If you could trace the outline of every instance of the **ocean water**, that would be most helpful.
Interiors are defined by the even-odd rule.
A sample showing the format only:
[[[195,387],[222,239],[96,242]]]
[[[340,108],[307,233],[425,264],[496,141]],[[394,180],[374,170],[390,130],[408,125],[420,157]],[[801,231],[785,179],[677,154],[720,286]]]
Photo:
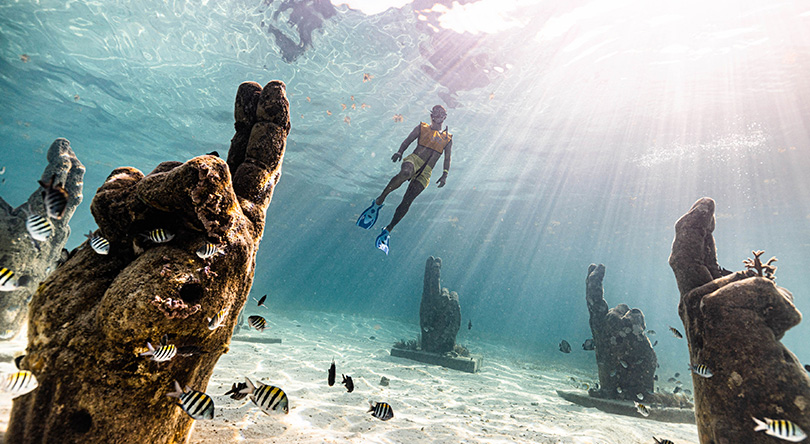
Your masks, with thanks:
[[[66,137],[86,168],[84,201],[73,216],[68,248],[78,247],[95,224],[88,208],[95,191],[114,167],[127,165],[147,172],[164,160],[185,160],[217,149],[224,156],[233,133],[233,98],[240,82],[282,80],[287,86],[292,122],[281,178],[268,211],[267,227],[258,256],[253,295],[265,294],[275,308],[374,317],[417,323],[425,260],[432,255],[443,259],[442,285],[460,294],[463,326],[471,319],[477,339],[508,345],[526,359],[565,360],[556,347],[565,338],[577,349],[590,334],[584,291],[589,263],[606,264],[605,295],[610,307],[622,302],[645,312],[647,326],[659,332],[658,358],[663,370],[682,371],[688,359],[686,343],[663,335],[670,325],[679,327],[677,286],[667,262],[676,221],[701,196],[717,200],[716,240],[720,265],[737,271],[754,249],[779,258],[778,283],[793,292],[798,310],[808,313],[810,237],[810,1],[649,1],[417,0],[350,2],[320,0],[126,1],[11,0],[0,2],[0,169],[0,195],[15,207],[28,199],[46,163],[44,152],[56,137]],[[377,226],[368,232],[354,226],[355,219],[398,170],[389,157],[435,103],[448,108],[446,124],[454,135],[451,170],[445,188],[435,187],[438,172],[392,234],[388,257],[374,248],[374,239],[393,214],[405,187],[390,195]],[[782,341],[801,359],[810,362],[805,322],[788,332]],[[571,358],[572,372],[583,365],[584,359]]]

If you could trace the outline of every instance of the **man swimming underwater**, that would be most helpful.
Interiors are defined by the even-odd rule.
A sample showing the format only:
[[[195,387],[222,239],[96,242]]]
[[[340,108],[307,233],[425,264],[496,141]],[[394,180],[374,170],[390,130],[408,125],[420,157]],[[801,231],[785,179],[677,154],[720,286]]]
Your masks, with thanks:
[[[406,181],[411,181],[389,225],[383,228],[381,233],[376,239],[376,247],[388,254],[390,233],[408,211],[411,204],[414,200],[428,185],[433,167],[444,152],[444,170],[442,176],[436,181],[439,188],[445,185],[450,165],[451,157],[452,135],[447,132],[447,127],[441,132],[441,126],[447,116],[445,108],[438,104],[432,108],[431,115],[431,125],[422,122],[414,128],[402,143],[398,151],[392,155],[392,161],[396,162],[402,159],[402,155],[413,141],[418,139],[416,149],[403,160],[400,172],[392,178],[382,192],[360,216],[356,224],[362,228],[369,229],[374,225],[386,197]]]

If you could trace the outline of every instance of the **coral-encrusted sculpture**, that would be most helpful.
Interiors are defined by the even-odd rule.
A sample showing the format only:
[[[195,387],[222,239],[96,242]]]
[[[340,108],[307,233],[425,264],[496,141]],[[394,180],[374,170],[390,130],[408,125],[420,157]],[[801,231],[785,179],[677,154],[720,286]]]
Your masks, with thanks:
[[[441,267],[441,259],[430,256],[426,262],[423,285],[423,292],[420,307],[421,346],[423,350],[436,353],[447,353],[455,351],[456,337],[460,328],[461,321],[460,306],[458,294],[441,287],[440,277]]]
[[[37,376],[39,388],[16,399],[5,441],[19,443],[184,443],[193,420],[166,396],[175,381],[204,392],[218,358],[226,351],[238,314],[246,301],[252,283],[256,255],[264,228],[266,211],[279,176],[289,128],[289,104],[282,81],[272,81],[264,87],[252,82],[240,85],[236,100],[236,134],[232,140],[228,163],[210,154],[184,162],[163,162],[148,176],[131,167],[116,168],[95,195],[91,208],[101,234],[112,244],[108,256],[98,255],[86,244],[43,283],[32,300],[27,353],[21,364]],[[148,342],[157,343],[167,334],[170,342],[198,348],[205,354],[161,363],[159,367],[138,356]],[[194,253],[208,241],[224,248],[224,253],[204,260]],[[227,308],[229,312],[220,327],[210,331],[206,319]],[[165,244],[161,236],[147,239],[144,233],[159,228],[175,236]]]
[[[83,179],[85,168],[75,155],[68,140],[60,138],[54,141],[47,152],[48,163],[41,177],[41,181],[48,182],[52,180],[64,188],[68,197],[64,213],[60,219],[49,219],[53,229],[52,234],[44,241],[35,241],[27,231],[26,220],[29,214],[45,217],[47,213],[44,206],[41,187],[31,194],[26,203],[14,209],[0,197],[0,268],[4,267],[13,271],[21,278],[19,289],[7,292],[0,292],[0,340],[12,339],[20,332],[28,318],[28,305],[39,283],[44,280],[56,266],[62,255],[64,247],[70,234],[69,222],[75,210],[82,200]]]
[[[763,265],[759,260],[760,252],[754,252],[755,259],[745,261],[748,270],[731,273],[718,266],[713,235],[715,202],[709,198],[702,198],[695,203],[689,211],[677,221],[669,263],[675,275],[680,293],[679,313],[684,325],[692,366],[702,365],[711,372],[710,378],[693,374],[696,417],[699,437],[701,444],[776,443],[776,439],[754,429],[756,425],[752,417],[790,420],[806,432],[810,432],[810,379],[798,359],[780,341],[786,331],[801,322],[801,315],[794,305],[792,293],[774,284],[772,260]]]

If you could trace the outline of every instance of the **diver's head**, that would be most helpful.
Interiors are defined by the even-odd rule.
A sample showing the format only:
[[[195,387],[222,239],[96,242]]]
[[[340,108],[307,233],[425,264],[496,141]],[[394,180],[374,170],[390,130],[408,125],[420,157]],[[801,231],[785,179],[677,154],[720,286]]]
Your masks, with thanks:
[[[430,115],[433,122],[440,124],[446,119],[447,113],[444,107],[440,105],[437,105],[432,108]]]

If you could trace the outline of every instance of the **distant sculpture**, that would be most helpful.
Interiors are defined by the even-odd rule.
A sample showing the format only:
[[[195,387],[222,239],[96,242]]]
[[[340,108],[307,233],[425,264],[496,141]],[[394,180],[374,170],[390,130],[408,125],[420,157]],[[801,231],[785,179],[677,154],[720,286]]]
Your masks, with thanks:
[[[437,353],[446,353],[454,351],[456,344],[456,339],[461,323],[460,307],[458,294],[442,288],[440,283],[441,259],[430,256],[426,262],[423,286],[423,293],[420,306],[421,347],[425,351]]]
[[[228,163],[213,155],[198,156],[185,163],[164,162],[146,176],[132,167],[115,168],[94,197],[90,208],[99,227],[98,233],[110,241],[109,255],[101,256],[86,244],[43,283],[32,300],[27,353],[20,366],[35,373],[40,385],[36,390],[15,400],[5,441],[19,443],[183,443],[194,421],[165,394],[173,391],[174,381],[204,392],[217,360],[226,351],[239,312],[244,305],[252,283],[258,247],[263,234],[266,212],[279,177],[289,129],[289,104],[282,81],[272,81],[264,87],[250,81],[239,86],[235,105],[236,133],[232,141]],[[147,341],[157,345],[165,335],[168,343],[191,350],[192,356],[179,356],[158,364],[138,355],[146,350]],[[205,259],[195,253],[209,241],[225,251]],[[221,326],[210,330],[208,319],[227,309]]]
[[[625,304],[620,304],[609,310],[604,295],[602,282],[605,274],[605,265],[590,264],[586,281],[586,299],[590,315],[590,326],[592,331],[600,384],[599,389],[589,389],[589,395],[596,397],[650,402],[654,397],[654,376],[657,365],[657,357],[645,332],[646,327],[643,313],[638,309],[631,309]]]
[[[85,168],[75,155],[68,140],[61,138],[54,140],[47,153],[48,163],[40,179],[42,183],[62,186],[68,196],[64,213],[60,219],[47,217],[41,187],[31,194],[26,203],[14,209],[0,197],[0,230],[3,234],[0,238],[0,267],[12,270],[19,279],[19,287],[15,290],[0,293],[0,340],[9,340],[17,336],[28,318],[28,305],[38,286],[56,267],[70,233],[69,221],[82,199],[83,180]],[[31,216],[45,218],[48,222],[39,222],[45,226],[50,225],[49,235],[46,228],[37,236],[45,240],[34,240],[27,228],[27,217]]]
[[[757,426],[752,418],[790,421],[810,433],[810,378],[796,357],[779,341],[786,331],[801,322],[801,315],[794,305],[792,293],[774,284],[774,259],[763,265],[759,259],[762,252],[754,252],[755,258],[746,260],[747,270],[732,273],[718,266],[713,235],[715,202],[709,198],[701,198],[675,225],[675,236],[669,263],[675,275],[680,293],[679,313],[684,325],[692,366],[701,366],[700,376],[693,372],[693,378],[698,433],[701,444],[774,443],[776,439],[753,429]]]

